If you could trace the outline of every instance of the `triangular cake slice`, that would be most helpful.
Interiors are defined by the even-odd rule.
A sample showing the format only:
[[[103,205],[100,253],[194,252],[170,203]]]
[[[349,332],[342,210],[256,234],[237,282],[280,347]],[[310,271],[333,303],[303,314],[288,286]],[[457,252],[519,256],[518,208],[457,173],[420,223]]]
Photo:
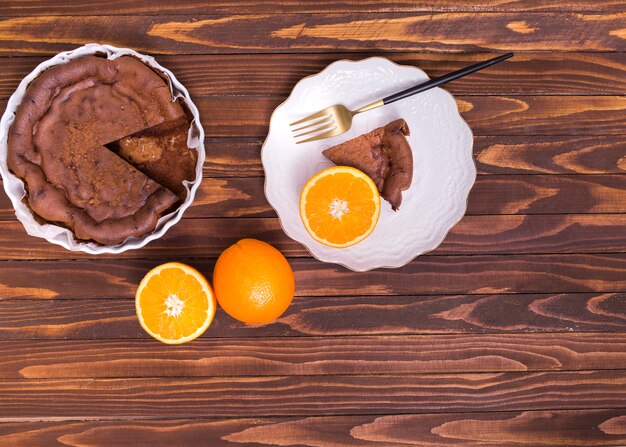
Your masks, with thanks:
[[[323,151],[323,155],[338,165],[355,167],[369,176],[375,183],[382,197],[389,202],[394,210],[399,209],[402,201],[402,192],[410,187],[412,180],[413,164],[412,151],[405,137],[409,135],[409,129],[407,123],[402,119],[397,119],[384,126],[373,130],[363,135],[330,148]]]
[[[184,182],[191,182],[195,180],[198,154],[187,145],[190,122],[186,117],[177,121],[167,122],[123,138],[106,146],[125,160],[129,162],[144,174],[175,193],[182,200],[186,199],[187,191]]]

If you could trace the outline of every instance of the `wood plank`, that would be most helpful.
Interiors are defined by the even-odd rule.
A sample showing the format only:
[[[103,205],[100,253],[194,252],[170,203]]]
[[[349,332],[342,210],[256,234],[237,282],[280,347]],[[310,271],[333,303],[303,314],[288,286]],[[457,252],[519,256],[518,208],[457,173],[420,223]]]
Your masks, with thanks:
[[[507,176],[483,176],[478,179],[472,189],[468,201],[468,214],[531,214],[578,213],[585,209],[584,213],[611,213],[620,212],[626,204],[625,175],[566,175],[562,176],[540,175],[531,176],[521,175],[509,175]]]
[[[203,171],[203,176],[216,178],[225,177],[240,177],[263,176],[264,172],[261,162],[260,153],[264,139],[258,138],[206,138],[204,142],[206,155]],[[626,136],[623,141],[625,149],[626,147]],[[626,164],[623,168],[623,172],[626,172]],[[499,158],[495,153],[493,158]],[[606,164],[611,165],[610,159]],[[572,158],[578,158],[575,154]],[[620,143],[617,143],[618,148]]]
[[[478,178],[469,195],[467,215],[492,214],[617,213],[626,213],[626,175],[564,175],[560,176],[540,175],[529,176],[523,175],[510,175],[506,176],[482,176]],[[234,178],[230,179],[205,179],[199,188],[194,204],[186,213],[186,217],[238,217],[247,216],[270,217],[276,215],[265,199],[263,190],[264,184],[262,178]]]
[[[297,296],[408,295],[432,294],[559,293],[597,292],[626,292],[626,254],[562,254],[558,255],[490,255],[421,257],[399,269],[379,269],[364,273],[353,272],[339,266],[323,263],[310,258],[298,258],[289,260],[295,274]],[[72,299],[133,298],[137,285],[146,272],[163,261],[127,260],[122,253],[117,260],[52,262],[48,261],[0,262],[0,299]],[[208,276],[212,272],[214,260],[197,259],[185,261]]]
[[[157,58],[158,62],[173,71],[177,77],[189,90],[193,97],[207,96],[258,95],[287,96],[296,82],[302,78],[319,72],[330,63],[340,59],[357,60],[373,56],[385,56],[399,64],[416,66],[422,69],[432,77],[441,75],[493,56],[489,53],[445,54],[435,53],[370,53],[283,54],[211,55],[163,55]],[[520,53],[504,64],[500,64],[449,84],[445,88],[454,94],[472,95],[476,94],[521,95],[618,95],[626,93],[626,81],[623,74],[626,69],[626,54],[622,53]],[[0,58],[0,98],[7,98],[13,93],[21,79],[47,58],[43,57]]]
[[[605,174],[626,173],[626,136],[475,136],[474,141],[474,154],[478,175],[494,174]],[[246,177],[263,175],[260,157],[260,149],[264,141],[259,138],[207,138],[205,142],[206,156],[204,171],[205,177]]]
[[[432,255],[469,254],[541,253],[581,253],[604,252],[626,252],[626,236],[623,230],[626,226],[626,221],[621,214],[585,215],[562,214],[561,215],[507,216],[467,216],[451,230],[443,243]]]
[[[111,15],[194,14],[219,13],[229,14],[284,13],[383,12],[450,12],[469,11],[473,12],[518,11],[563,11],[622,12],[626,4],[623,0],[565,1],[554,2],[549,0],[477,0],[460,2],[453,0],[441,0],[437,2],[400,0],[387,0],[383,2],[376,0],[344,0],[338,1],[318,0],[314,3],[302,0],[263,0],[255,1],[227,0],[213,1],[209,4],[199,0],[187,0],[174,4],[165,0],[154,0],[148,5],[140,0],[108,0],[95,2],[87,0],[68,2],[61,0],[52,0],[42,4],[36,0],[11,0],[0,2],[2,14],[6,16],[41,15],[90,15],[94,14]]]
[[[626,175],[562,175],[558,176],[546,175],[484,175],[478,177],[469,195],[467,215],[517,214],[522,215],[549,214],[626,213]],[[276,214],[267,201],[264,193],[264,178],[205,178],[198,189],[193,205],[185,213],[186,218],[257,217],[275,217]],[[0,220],[15,220],[14,211],[8,198],[2,190],[0,194]]]
[[[623,135],[624,131],[623,124],[626,120],[626,97],[621,96],[470,96],[459,95],[455,98],[461,114],[468,123],[475,135],[526,135],[530,136],[543,135]],[[203,126],[208,137],[263,137],[267,135],[271,114],[284,98],[264,97],[199,97],[195,101],[203,118]],[[302,114],[316,111],[308,110]]]
[[[427,255],[533,253],[588,253],[623,252],[625,246],[623,229],[626,217],[626,176],[599,176],[601,183],[589,181],[591,176],[552,177],[548,176],[497,176],[487,181],[479,180],[470,195],[467,216],[453,228],[440,248]],[[263,196],[262,179],[205,179],[194,204],[185,216],[193,219],[183,219],[162,238],[141,249],[128,252],[125,256],[129,258],[193,257],[218,256],[224,248],[245,236],[264,240],[275,245],[287,255],[292,257],[309,256],[303,248],[284,234],[276,217],[258,218],[249,216],[276,216]],[[84,258],[90,256],[69,252],[44,240],[27,236],[21,224],[16,221],[8,197],[0,193],[0,210],[0,259],[61,259]],[[102,259],[118,256],[97,256]],[[591,214],[570,214],[566,213],[595,213]]]
[[[460,96],[457,101],[460,111],[476,135],[568,135],[601,134],[623,134],[623,121],[626,117],[626,97],[600,96],[535,97],[529,96],[491,98],[483,96],[471,97]],[[617,124],[617,120],[622,120],[622,124]]]
[[[626,252],[626,214],[603,214],[573,215],[563,214],[559,215],[537,215],[467,216],[451,230],[440,247],[424,256],[454,255],[464,254],[603,253]],[[277,218],[245,218],[240,219],[220,218],[185,219],[174,227],[162,238],[141,249],[135,250],[125,255],[125,259],[165,259],[178,257],[182,252],[188,258],[217,257],[227,247],[244,237],[251,237],[268,242],[290,257],[309,257],[310,253],[300,244],[285,235]],[[43,239],[27,236],[21,224],[16,221],[0,221],[0,259],[10,260],[25,259],[75,259],[79,258],[118,259],[119,255],[98,255],[78,254],[49,243]]]
[[[474,155],[479,175],[488,174],[562,174],[566,173],[587,174],[603,174],[626,173],[626,137],[616,136],[595,136],[591,137],[577,136],[561,137],[563,136],[545,137],[524,136],[520,137],[474,137]],[[208,159],[212,157],[211,152],[215,150],[213,145],[207,145]]]
[[[264,177],[257,178],[233,178],[203,179],[196,193],[193,204],[185,213],[185,217],[217,217],[216,214],[222,217],[273,217],[277,215],[267,201],[264,192]]]
[[[495,174],[603,174],[626,173],[626,136],[599,135],[597,136],[475,136],[474,141],[474,154],[478,175]],[[263,175],[260,157],[260,150],[263,140],[259,138],[207,138],[204,143],[207,154],[204,169],[205,177],[246,177]]]
[[[574,173],[589,174],[626,173],[626,162],[623,155],[626,151],[626,137],[475,137],[474,153],[479,175],[475,189],[472,193],[468,213],[479,212],[498,213],[497,209],[484,209],[498,203],[500,209],[514,210],[527,203],[529,208],[518,212],[532,213],[534,208],[539,206],[538,212],[559,212],[564,208],[573,213],[587,212],[587,203],[599,212],[623,212],[626,208],[622,191],[624,187],[621,177],[607,177],[530,178],[518,176],[511,178],[511,187],[500,190],[503,178],[481,176],[485,174],[557,174]],[[213,178],[204,180],[194,206],[188,211],[187,216],[200,217],[212,217],[275,216],[264,198],[261,179],[238,180],[226,179],[221,177],[259,177],[263,175],[259,154],[262,141],[255,139],[207,139],[206,145],[207,155],[204,170],[205,175]],[[12,205],[2,189],[0,193],[0,220],[14,220]],[[553,199],[545,195],[556,191],[556,197],[576,197],[576,200]],[[237,208],[224,209],[223,201],[233,200]],[[595,179],[603,181],[609,180],[609,184],[596,184]],[[490,189],[496,181],[500,183],[497,189]],[[506,196],[494,198],[494,194]]]
[[[57,16],[15,17],[0,20],[0,55],[37,54],[53,54],[90,42],[104,42],[123,47],[132,47],[140,51],[159,54],[207,54],[273,52],[368,51],[375,47],[377,51],[434,51],[459,52],[493,50],[502,51],[623,51],[626,46],[623,29],[624,11],[611,14],[545,13],[529,13],[525,11],[512,13],[415,13],[283,14],[228,15],[120,16]]]
[[[186,85],[194,96],[263,95],[287,96],[295,84],[304,77],[316,74],[329,64],[340,59],[357,60],[375,56],[384,56],[397,63],[419,67],[431,77],[439,76],[494,56],[489,53],[448,54],[434,53],[386,53],[371,51],[366,53],[223,55],[162,56],[157,59],[165,66],[172,69],[179,80]],[[626,55],[622,53],[541,53],[520,53],[508,61],[449,84],[444,88],[454,94],[473,95],[477,94],[506,95],[619,95],[626,93],[626,84],[623,73],[626,69]],[[16,75],[11,75],[7,81],[0,81],[0,86],[11,83],[15,85],[35,65],[31,62]],[[22,68],[23,64],[20,57],[16,63],[17,68]]]
[[[66,379],[0,379],[0,420],[8,422],[24,419],[55,419],[130,418],[148,415],[153,418],[290,416],[331,414],[336,415],[487,411],[551,410],[556,409],[622,409],[626,400],[626,370],[607,371],[401,375],[360,376],[356,375],[241,377],[211,378]]]
[[[626,213],[626,176],[619,175],[559,176],[538,175],[534,176],[512,175],[508,176],[482,176],[478,178],[470,194],[467,215],[502,214]],[[193,206],[188,209],[185,216],[194,218],[211,217],[275,217],[275,213],[265,198],[263,190],[263,178],[229,178],[227,179],[204,179],[196,195]],[[13,211],[8,198],[4,198],[2,205],[3,217],[13,219]]]
[[[467,121],[475,135],[528,136],[545,135],[624,135],[623,124],[626,120],[626,96],[490,96],[457,96],[456,101],[462,116]],[[201,97],[194,100],[201,114],[206,135],[210,137],[266,137],[271,113],[285,98],[267,97],[232,97]],[[4,110],[7,100],[0,100],[0,110]]]
[[[235,321],[219,309],[209,331],[202,338],[305,336],[348,336],[379,335],[525,333],[582,332],[626,332],[626,297],[624,293],[584,293],[580,294],[508,294],[480,295],[375,296],[296,297],[284,315],[274,323],[262,326],[248,326]],[[149,338],[137,322],[132,296],[116,300],[83,299],[79,300],[0,300],[0,340],[30,339],[144,339]]]
[[[427,447],[438,446],[493,447],[494,443],[501,447],[543,446],[547,447],[578,446],[620,446],[626,444],[626,413],[623,409],[601,410],[563,410],[474,413],[368,416],[343,416],[231,419],[216,420],[196,419],[50,422],[10,422],[0,424],[0,441],[8,445],[60,447],[74,446],[109,447],[113,440],[117,446],[136,446],[138,441],[153,446],[189,446],[208,445],[216,447],[241,446],[257,447],[258,445],[328,447],[357,445],[366,447],[389,446],[415,446]]]
[[[495,136],[479,136],[474,138],[474,155],[479,177],[486,174],[607,174],[626,173],[626,137],[622,136]],[[263,173],[260,157],[260,150],[263,140],[256,138],[206,138],[205,145],[207,156],[204,167],[204,176],[216,179],[227,177],[261,177]],[[4,192],[0,190],[0,219],[14,219],[12,208]],[[257,215],[271,215],[271,209],[265,208],[270,214],[261,214],[258,209],[251,211]],[[250,215],[244,211],[241,215]],[[215,179],[208,182],[219,182]]]
[[[469,195],[467,215],[500,214],[626,213],[626,175],[564,175],[560,176],[542,175],[528,175],[488,176],[479,176]],[[230,179],[204,179],[195,198],[194,205],[187,210],[186,217],[272,217],[276,215],[265,199],[263,178],[234,178]]]
[[[174,349],[155,340],[57,341],[14,341],[0,345],[0,378],[50,379],[65,378],[188,377],[198,377],[353,374],[362,375],[381,374],[445,373],[626,369],[626,333],[604,334],[449,335],[423,336],[305,337],[203,339]]]

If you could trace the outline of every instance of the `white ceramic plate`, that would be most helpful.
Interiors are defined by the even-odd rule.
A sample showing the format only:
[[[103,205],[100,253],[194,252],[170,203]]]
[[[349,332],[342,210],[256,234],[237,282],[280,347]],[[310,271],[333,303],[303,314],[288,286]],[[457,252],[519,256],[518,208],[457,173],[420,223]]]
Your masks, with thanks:
[[[276,109],[272,115],[269,132],[262,150],[262,161],[265,172],[265,193],[269,202],[276,211],[286,235],[303,244],[318,260],[340,264],[357,272],[382,267],[393,268],[403,266],[417,256],[434,249],[443,241],[447,233],[464,215],[469,192],[475,180],[476,171],[472,155],[473,138],[469,127],[460,115],[453,97],[443,89],[436,88],[417,95],[356,116],[351,130],[341,135],[324,140],[296,145],[288,124],[332,104],[341,103],[352,109],[427,80],[428,76],[419,68],[398,65],[384,58],[374,57],[359,61],[340,60],[331,64],[320,73],[303,79],[295,86],[287,100]],[[403,201],[399,211],[394,212],[385,200],[381,201],[382,209],[377,227],[367,239],[351,247],[339,249],[328,247],[314,240],[307,232],[301,220],[298,209],[300,192],[308,179],[323,169],[334,165],[321,154],[322,150],[361,135],[398,118],[404,118],[410,129],[409,143],[413,151],[413,179],[411,187],[403,193]]]

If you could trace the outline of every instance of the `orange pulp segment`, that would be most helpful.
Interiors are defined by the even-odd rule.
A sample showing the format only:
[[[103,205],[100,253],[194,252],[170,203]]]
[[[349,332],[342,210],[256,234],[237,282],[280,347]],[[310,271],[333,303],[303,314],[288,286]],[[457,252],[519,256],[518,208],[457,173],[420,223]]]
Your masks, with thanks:
[[[335,166],[322,171],[311,178],[304,187],[300,199],[300,214],[305,227],[311,236],[320,243],[331,247],[342,248],[351,246],[363,240],[372,233],[378,221],[380,213],[380,196],[375,184],[366,174],[356,168],[345,166]]]
[[[216,310],[216,301],[211,287],[202,274],[195,269],[182,263],[170,262],[156,267],[146,274],[136,292],[136,310],[139,321],[144,330],[154,338],[164,343],[171,344],[178,344],[190,341],[198,337],[208,328],[212,321]]]

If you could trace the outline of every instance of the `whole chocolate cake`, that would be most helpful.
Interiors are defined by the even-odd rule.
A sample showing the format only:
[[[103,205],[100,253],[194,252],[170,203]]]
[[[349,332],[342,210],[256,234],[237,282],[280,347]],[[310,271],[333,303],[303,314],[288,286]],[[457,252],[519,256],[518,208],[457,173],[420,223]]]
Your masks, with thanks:
[[[24,181],[28,206],[39,220],[64,226],[72,230],[77,239],[105,244],[118,244],[132,236],[140,237],[153,231],[159,218],[184,198],[183,180],[194,181],[197,152],[188,148],[186,142],[189,120],[179,102],[173,101],[169,86],[163,78],[139,60],[127,55],[111,60],[96,56],[85,56],[48,69],[30,83],[10,129],[8,139],[8,166],[13,173]],[[123,158],[104,145],[117,145],[120,139],[152,129],[171,129],[174,123],[180,135],[185,134],[184,143],[176,143],[176,154],[184,156],[184,169],[171,169],[159,179],[151,178],[141,171],[131,157]],[[151,162],[157,166],[164,164],[176,167],[178,160],[170,155],[167,159],[155,158]],[[168,150],[169,140],[156,139],[164,151]],[[190,159],[194,162],[194,170],[189,169]]]

